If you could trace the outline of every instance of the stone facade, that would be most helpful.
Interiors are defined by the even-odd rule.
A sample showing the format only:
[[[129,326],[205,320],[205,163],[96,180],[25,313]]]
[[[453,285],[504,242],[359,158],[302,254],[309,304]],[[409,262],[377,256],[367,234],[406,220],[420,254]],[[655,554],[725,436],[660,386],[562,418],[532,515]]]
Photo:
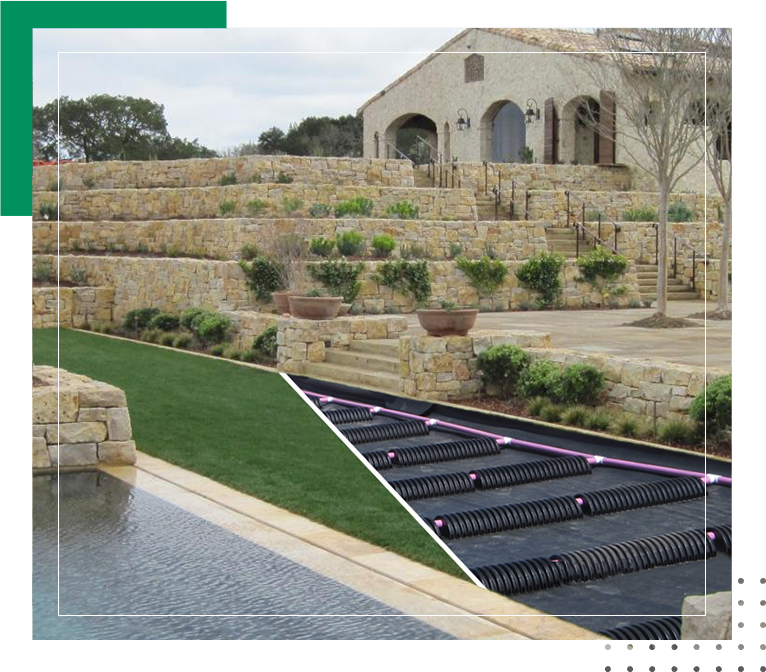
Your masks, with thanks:
[[[43,287],[32,289],[33,328],[58,327],[73,327],[78,328],[88,324],[112,322],[115,290],[111,287]]]
[[[278,369],[287,373],[302,374],[306,362],[318,363],[324,361],[326,348],[344,348],[353,340],[398,338],[407,330],[407,322],[405,318],[388,316],[370,317],[347,317],[330,320],[309,320],[291,317],[281,319],[277,336],[278,351],[277,355]]]
[[[315,184],[330,182],[343,185],[371,185],[405,187],[414,186],[412,164],[404,160],[381,160],[358,158],[338,158],[252,155],[253,156],[163,161],[113,161],[86,163],[77,162],[60,165],[60,180],[65,190],[205,187],[217,185],[223,176],[234,173],[240,185],[259,181],[265,184],[276,182],[280,172],[292,178],[296,183]],[[54,165],[33,167],[33,191],[47,191],[56,188],[59,167]]]
[[[282,217],[288,215],[283,202],[285,198],[295,199],[300,205],[291,213],[291,217],[307,217],[312,204],[323,203],[332,206],[352,198],[363,197],[373,201],[373,217],[383,217],[387,207],[401,201],[409,201],[419,208],[422,219],[448,219],[475,220],[477,215],[475,196],[471,190],[364,186],[341,186],[333,184],[251,184],[230,186],[193,187],[173,189],[122,189],[54,192],[44,191],[33,192],[33,218],[43,219],[39,212],[41,205],[59,205],[59,218],[64,221],[85,221],[193,219],[217,218],[222,216],[221,205],[225,202],[233,202],[233,210],[224,216],[248,217],[247,203],[256,200],[265,202],[265,211],[259,216]]]
[[[35,366],[32,374],[37,383],[33,387],[33,471],[57,468],[81,468],[94,467],[100,464],[128,465],[136,462],[136,447],[132,437],[131,423],[124,392],[117,387],[60,369],[47,366]]]

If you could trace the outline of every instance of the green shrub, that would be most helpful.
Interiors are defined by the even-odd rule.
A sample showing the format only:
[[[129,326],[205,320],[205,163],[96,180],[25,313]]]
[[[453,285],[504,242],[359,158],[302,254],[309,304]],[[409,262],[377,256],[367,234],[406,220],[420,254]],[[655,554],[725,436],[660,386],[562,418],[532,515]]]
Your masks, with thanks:
[[[688,222],[693,220],[694,216],[694,212],[681,201],[675,201],[668,206],[668,221],[673,222]]]
[[[243,357],[243,351],[234,347],[230,347],[225,349],[223,353],[223,357],[237,361],[241,361]]]
[[[192,326],[197,317],[207,312],[205,309],[199,308],[190,308],[185,310],[181,313],[180,322],[181,327],[191,331],[193,328]]]
[[[252,175],[250,179],[250,183],[258,184],[262,183],[262,179],[261,175],[256,173]]]
[[[179,317],[169,313],[157,313],[149,322],[149,327],[165,332],[169,332],[174,331],[179,328],[180,324]]]
[[[218,343],[224,341],[232,325],[231,320],[226,316],[216,313],[211,312],[201,319],[197,318],[194,323],[196,333],[201,342],[207,345]]]
[[[223,216],[227,216],[233,213],[236,209],[236,202],[233,200],[227,199],[219,202],[219,213]]]
[[[276,179],[276,183],[281,184],[290,184],[294,182],[294,178],[292,176],[288,175],[281,171],[280,171]]]
[[[388,206],[385,211],[385,216],[389,218],[398,219],[408,219],[406,220],[418,219],[419,215],[419,207],[415,206],[411,201],[404,200]]]
[[[218,357],[222,356],[225,350],[225,346],[222,344],[216,344],[211,346],[208,352],[211,355]]]
[[[590,419],[591,413],[589,409],[583,406],[577,405],[579,406],[573,406],[563,411],[561,418],[563,423],[570,426],[585,427]]]
[[[323,203],[315,203],[309,208],[309,213],[310,217],[315,218],[325,218],[330,217],[333,211],[330,205]]]
[[[543,408],[550,403],[548,399],[544,397],[536,397],[527,404],[526,409],[527,414],[533,417],[539,417],[540,414]]]
[[[240,259],[247,261],[251,261],[259,255],[259,251],[256,245],[252,244],[245,244],[240,250]]]
[[[46,220],[56,220],[58,215],[57,204],[53,203],[43,203],[39,205],[38,211],[41,217]]]
[[[123,324],[126,329],[142,330],[148,327],[151,320],[160,313],[160,310],[156,308],[143,308],[139,309],[133,309],[126,314],[124,319]]]
[[[312,278],[323,284],[326,288],[342,295],[345,303],[353,303],[361,289],[359,278],[364,268],[364,262],[353,263],[343,260],[324,260],[318,264],[309,265],[309,272]]]
[[[395,240],[390,235],[384,234],[374,236],[371,246],[376,257],[383,258],[389,257],[393,251],[396,245]]]
[[[556,254],[543,251],[535,255],[516,269],[516,276],[522,287],[529,289],[538,293],[540,306],[550,307],[555,303],[561,288],[560,273],[564,262],[563,258]]]
[[[311,240],[309,249],[310,253],[316,256],[325,257],[331,256],[335,247],[335,240],[325,238],[320,236]]]
[[[553,362],[549,360],[541,359],[533,362],[521,374],[518,385],[518,392],[521,396],[530,398],[539,396],[546,397],[551,397],[555,392],[561,376],[560,368]]]
[[[256,218],[264,213],[268,206],[264,200],[260,199],[251,199],[246,204],[246,208],[251,217]]]
[[[190,335],[181,333],[177,336],[173,344],[174,347],[182,349],[186,349],[190,347],[192,343],[192,339]]]
[[[153,343],[157,343],[161,336],[163,332],[157,329],[152,329],[148,328],[143,330],[140,334],[140,340],[144,342]]]
[[[448,257],[451,259],[455,259],[463,254],[463,247],[461,243],[455,242],[450,243]]]
[[[699,394],[693,401],[689,411],[690,416],[697,424],[701,430],[707,419],[707,432],[712,436],[731,428],[732,422],[732,376],[728,375],[717,378],[707,385],[707,389]]]
[[[50,282],[55,278],[56,274],[53,264],[47,261],[36,261],[33,265],[33,280],[39,282]]]
[[[409,245],[403,244],[400,250],[400,257],[405,260],[430,259],[430,255],[427,249],[420,245],[414,243]]]
[[[579,281],[587,282],[601,294],[603,304],[607,300],[610,286],[628,270],[628,259],[623,255],[613,253],[602,245],[598,245],[589,253],[578,257],[577,262],[580,272]]]
[[[303,201],[296,197],[284,196],[282,202],[283,207],[287,215],[290,216],[295,212],[299,210],[303,207]]]
[[[617,433],[621,436],[629,438],[637,438],[641,433],[641,427],[639,421],[634,416],[628,415],[621,415],[615,420],[614,427]]]
[[[671,420],[660,425],[657,431],[657,437],[661,442],[684,445],[693,445],[697,440],[698,435],[695,426],[687,420]]]
[[[587,428],[596,431],[607,431],[611,428],[613,421],[613,415],[604,409],[598,409],[591,413],[586,425]]]
[[[271,300],[271,293],[285,289],[284,272],[280,262],[259,255],[250,261],[240,259],[239,264],[245,274],[248,287],[259,301],[265,302]]]
[[[252,350],[261,354],[265,359],[276,360],[277,352],[277,337],[278,329],[276,325],[272,325],[266,329],[254,339]]]
[[[78,286],[87,286],[89,281],[88,276],[86,271],[82,269],[74,269],[70,271],[69,277],[69,281]]]
[[[365,242],[363,236],[355,231],[347,231],[336,236],[336,245],[340,254],[344,256],[356,256],[360,255],[364,248]]]
[[[494,385],[499,388],[505,397],[511,396],[516,390],[520,378],[529,365],[529,356],[524,350],[517,346],[507,344],[489,347],[478,356],[477,365],[486,384]]]
[[[218,182],[219,186],[228,186],[237,184],[237,178],[234,172],[228,172],[230,173],[223,174],[220,178]]]
[[[555,397],[558,401],[568,404],[574,404],[597,405],[604,388],[604,373],[593,366],[584,364],[574,364],[564,368],[560,375],[559,381],[555,393]]]
[[[335,217],[338,218],[356,216],[369,217],[372,213],[374,205],[373,201],[364,197],[357,197],[338,203],[335,208]]]
[[[92,189],[95,185],[95,180],[92,178],[84,178],[83,181],[83,185],[88,189]]]
[[[170,347],[172,347],[178,334],[169,332],[167,333],[163,332],[159,337],[159,344]]]
[[[476,289],[480,296],[487,297],[492,297],[502,285],[508,273],[507,265],[503,261],[491,258],[486,255],[477,260],[471,260],[464,256],[458,257],[456,261],[457,268],[466,275],[471,285]]]
[[[431,288],[428,264],[425,260],[411,261],[402,259],[383,262],[373,276],[377,282],[383,285],[412,296],[418,305],[426,304],[431,295]]]
[[[540,411],[540,417],[543,421],[551,423],[558,423],[561,421],[564,408],[556,404],[547,403],[549,404],[544,405]]]
[[[658,218],[656,210],[650,207],[642,207],[638,208],[627,209],[623,214],[623,221],[630,222],[656,222]]]
[[[519,162],[523,164],[530,164],[534,163],[534,153],[532,149],[528,146],[524,146],[518,153]]]
[[[248,350],[242,351],[241,360],[245,362],[252,363],[263,363],[265,360],[264,356],[258,351],[252,349]]]

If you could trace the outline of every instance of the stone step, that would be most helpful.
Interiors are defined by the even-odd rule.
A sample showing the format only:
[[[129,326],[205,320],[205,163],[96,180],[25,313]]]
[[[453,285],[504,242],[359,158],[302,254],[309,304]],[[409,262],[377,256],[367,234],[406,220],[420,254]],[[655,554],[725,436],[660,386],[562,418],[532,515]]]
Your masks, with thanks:
[[[393,357],[337,348],[330,348],[326,350],[325,362],[353,368],[357,370],[380,371],[394,374],[398,374],[400,369],[400,361],[398,357]]]
[[[396,394],[400,393],[399,385],[400,381],[400,375],[378,371],[360,371],[356,368],[324,362],[319,363],[313,362],[305,362],[302,375],[319,378],[335,382],[376,389]]]
[[[370,339],[364,340],[356,339],[351,341],[348,351],[353,351],[393,358],[399,358],[399,339]]]
[[[670,301],[683,301],[699,300],[699,295],[695,292],[690,291],[683,293],[668,293],[667,300]],[[640,293],[641,300],[650,300],[654,301],[657,298],[656,293],[646,294]]]

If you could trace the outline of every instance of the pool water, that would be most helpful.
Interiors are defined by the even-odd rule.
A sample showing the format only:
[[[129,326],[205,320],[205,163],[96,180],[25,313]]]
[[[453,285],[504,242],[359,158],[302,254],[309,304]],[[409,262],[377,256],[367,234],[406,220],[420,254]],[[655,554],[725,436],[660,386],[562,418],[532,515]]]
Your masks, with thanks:
[[[449,635],[334,581],[102,472],[83,472],[33,477],[34,568],[33,573],[33,635],[35,639],[452,639]],[[57,587],[57,494],[60,489],[60,537],[59,582]]]

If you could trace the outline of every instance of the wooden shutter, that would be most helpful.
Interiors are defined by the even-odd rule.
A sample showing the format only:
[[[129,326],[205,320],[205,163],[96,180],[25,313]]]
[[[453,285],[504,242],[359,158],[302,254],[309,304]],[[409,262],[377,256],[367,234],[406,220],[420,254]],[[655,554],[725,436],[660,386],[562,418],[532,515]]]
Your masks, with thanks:
[[[616,156],[615,152],[616,142],[616,127],[615,118],[616,114],[615,97],[614,92],[601,90],[600,94],[599,113],[599,122],[601,130],[598,149],[598,164],[605,165],[612,165],[616,163]]]
[[[544,155],[543,162],[546,164],[556,164],[558,159],[558,121],[557,114],[553,98],[548,98],[544,104]]]

